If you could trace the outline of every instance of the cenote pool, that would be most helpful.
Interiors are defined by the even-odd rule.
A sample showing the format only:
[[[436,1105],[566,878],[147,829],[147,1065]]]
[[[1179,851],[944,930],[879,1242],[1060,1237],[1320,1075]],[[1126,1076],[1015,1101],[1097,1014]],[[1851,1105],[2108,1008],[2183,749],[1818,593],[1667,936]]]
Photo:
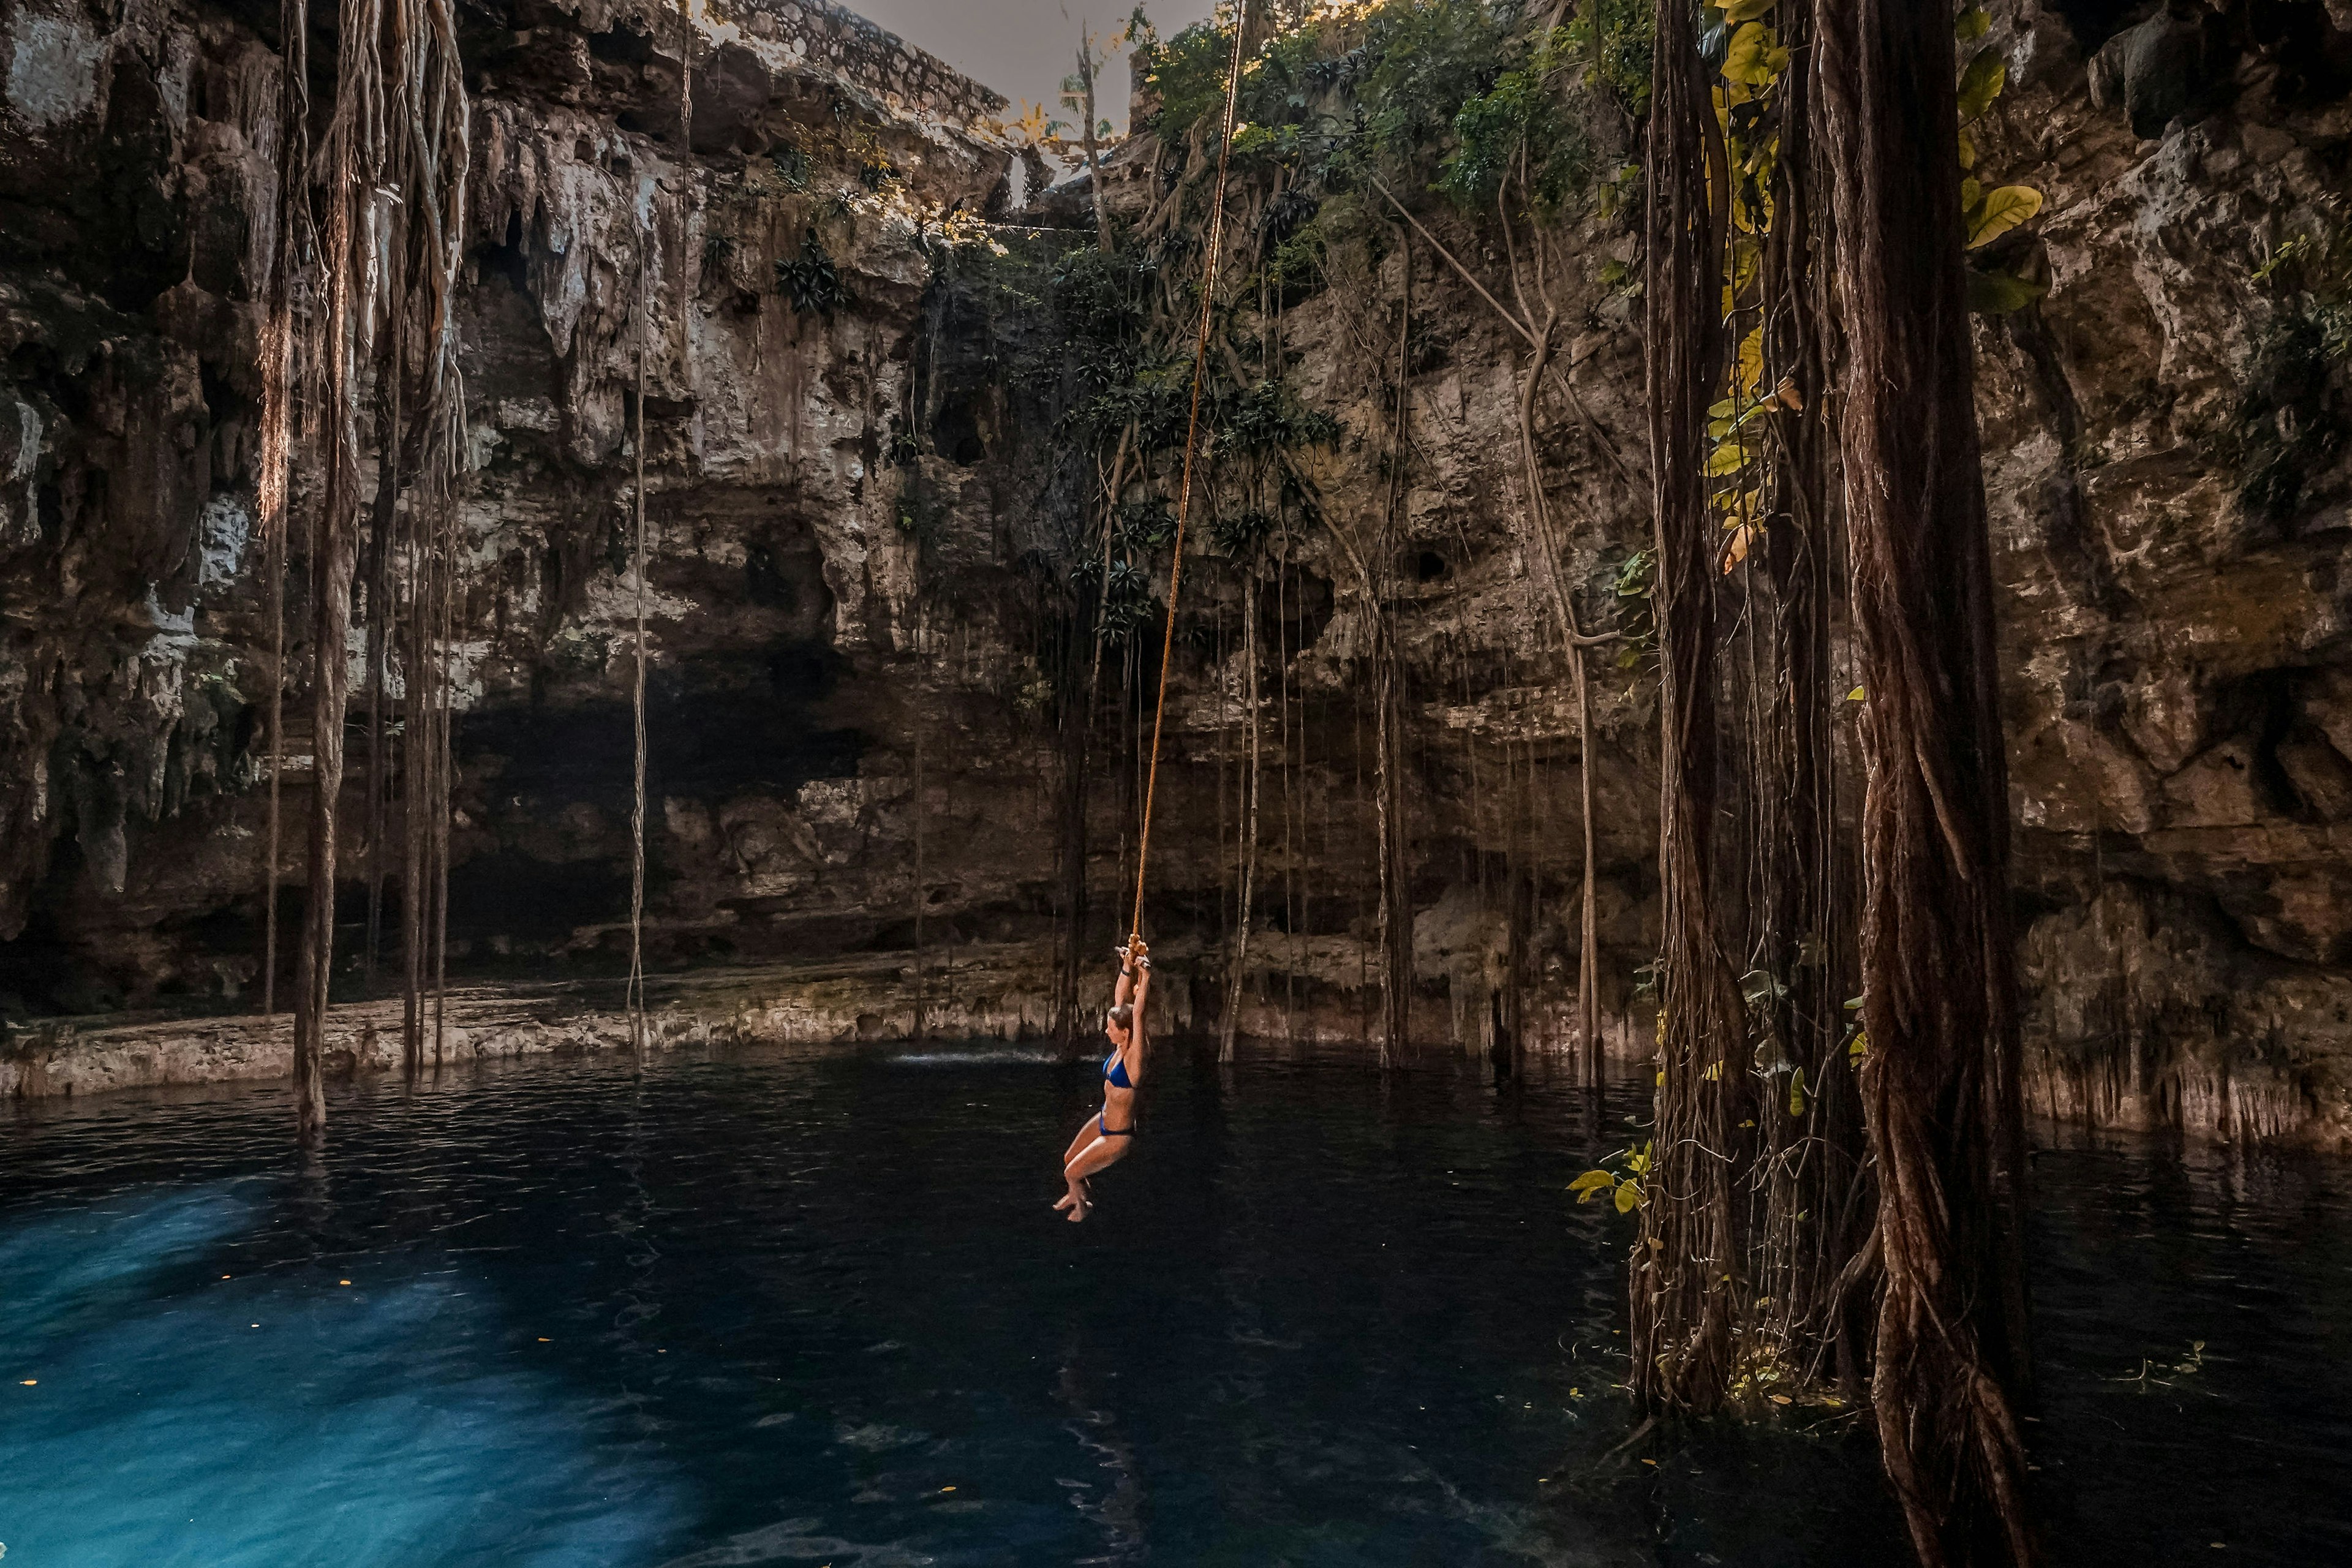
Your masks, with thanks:
[[[1225,1070],[1161,1054],[1137,1154],[1100,1182],[1097,1220],[1072,1226],[1050,1212],[1056,1155],[1093,1095],[1092,1069],[1004,1048],[895,1047],[843,1055],[567,1061],[468,1068],[413,1089],[380,1081],[339,1091],[324,1164],[299,1168],[282,1087],[226,1087],[0,1112],[0,1533],[11,1568],[715,1567],[726,1564],[1826,1564],[1853,1568],[1906,1561],[1867,1445],[1850,1435],[1724,1429],[1618,1448],[1633,1425],[1616,1386],[1625,1221],[1562,1194],[1642,1101],[1631,1091],[1596,1118],[1576,1089],[1498,1090],[1465,1065],[1376,1075],[1355,1064],[1261,1057]],[[2050,1151],[2039,1159],[2034,1261],[2042,1390],[2035,1436],[2053,1563],[2352,1563],[2352,1180],[2335,1164],[2124,1143]]]

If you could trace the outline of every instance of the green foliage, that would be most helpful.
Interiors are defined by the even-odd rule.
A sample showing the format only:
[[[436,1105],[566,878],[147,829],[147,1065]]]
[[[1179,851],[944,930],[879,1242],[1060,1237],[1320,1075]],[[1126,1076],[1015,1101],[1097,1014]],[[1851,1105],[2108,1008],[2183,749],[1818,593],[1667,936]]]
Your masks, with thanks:
[[[2252,273],[2252,281],[2273,301],[2273,312],[2241,372],[2237,401],[2210,437],[2218,461],[2237,472],[2237,506],[2249,520],[2284,529],[2327,498],[2311,488],[2352,446],[2352,230],[2325,239],[2306,234],[2287,241]]]
[[[1114,646],[1124,643],[1129,637],[1160,624],[1163,613],[1159,601],[1150,592],[1146,574],[1123,559],[1113,558],[1101,597],[1100,625],[1106,643]]]
[[[1355,94],[1371,148],[1383,161],[1401,165],[1450,133],[1464,105],[1494,84],[1501,71],[1517,64],[1523,47],[1515,47],[1503,15],[1476,0],[1392,0],[1374,14],[1368,27],[1362,80]]]
[[[808,190],[811,177],[811,162],[806,153],[797,146],[788,142],[779,144],[771,150],[769,157],[783,187],[788,191],[797,193]]]
[[[813,227],[806,234],[801,252],[795,258],[779,258],[774,264],[778,289],[796,313],[814,313],[828,317],[846,300],[846,291],[836,267]]]
[[[1620,566],[1613,585],[1618,605],[1617,629],[1622,637],[1616,661],[1620,668],[1632,669],[1654,650],[1656,624],[1653,596],[1656,581],[1656,557],[1653,549],[1635,550]]]
[[[895,415],[890,418],[888,437],[881,444],[880,465],[885,468],[912,468],[922,454],[922,443],[906,420]]]
[[[1232,54],[1231,30],[1205,22],[1187,28],[1165,43],[1149,30],[1137,39],[1136,62],[1142,82],[1157,93],[1160,103],[1148,128],[1167,142],[1179,142],[1201,118],[1221,116],[1225,91],[1224,74]]]
[[[703,268],[708,271],[718,270],[726,267],[734,253],[736,242],[733,237],[726,233],[714,231],[706,235],[701,252]]]
[[[2048,292],[2049,284],[2001,270],[1980,270],[1971,268],[1967,274],[1967,308],[1973,312],[1993,315],[2008,314],[2024,308]]]
[[[2288,525],[2305,511],[2312,478],[2327,473],[2352,437],[2352,390],[2347,387],[2347,349],[2344,302],[2298,301],[2268,326],[2253,353],[2231,419],[2230,450],[2242,477],[2237,500],[2247,515],[2273,524]]]
[[[1587,83],[1611,94],[1627,113],[1638,117],[1645,114],[1650,96],[1655,9],[1644,0],[1585,0],[1567,25],[1570,43],[1583,64]]]
[[[1277,521],[1273,514],[1255,508],[1218,515],[1211,523],[1211,537],[1217,549],[1227,557],[1238,561],[1246,560],[1255,554],[1276,531]]]
[[[1638,1148],[1622,1151],[1608,1157],[1603,1167],[1588,1170],[1570,1184],[1569,1188],[1581,1205],[1607,1195],[1619,1215],[1629,1214],[1647,1201],[1646,1179],[1652,1170],[1652,1145],[1646,1142]],[[1612,1164],[1621,1168],[1614,1171],[1604,1167]]]
[[[1117,507],[1113,520],[1115,539],[1124,548],[1131,552],[1150,552],[1164,549],[1173,542],[1176,530],[1176,514],[1167,497],[1152,493],[1139,500],[1123,502]]]
[[[1568,117],[1552,80],[1573,47],[1570,32],[1561,27],[1551,34],[1520,68],[1502,72],[1490,89],[1468,97],[1453,119],[1454,150],[1442,161],[1435,186],[1463,206],[1482,209],[1494,200],[1506,179],[1515,172],[1523,149],[1541,149],[1528,161],[1531,188],[1528,194],[1539,212],[1556,211],[1571,193],[1590,181],[1591,146],[1580,126]]]
[[[1467,209],[1488,212],[1505,178],[1524,174],[1531,205],[1549,213],[1591,184],[1592,154],[1581,119],[1582,104],[1604,93],[1638,110],[1646,103],[1651,22],[1641,0],[1601,0],[1567,26],[1539,35],[1527,26],[1521,6],[1486,0],[1386,0],[1364,12],[1320,16],[1269,38],[1245,66],[1233,153],[1239,168],[1281,165],[1296,174],[1295,184],[1343,187],[1369,171],[1397,185],[1431,185]],[[1148,128],[1173,148],[1221,116],[1233,37],[1228,19],[1198,25],[1164,42],[1147,36],[1139,47],[1146,81],[1161,101]]]
[[[1304,407],[1283,382],[1265,379],[1230,398],[1221,399],[1215,416],[1217,449],[1228,452],[1266,454],[1279,449],[1333,445],[1345,430],[1335,416]]]

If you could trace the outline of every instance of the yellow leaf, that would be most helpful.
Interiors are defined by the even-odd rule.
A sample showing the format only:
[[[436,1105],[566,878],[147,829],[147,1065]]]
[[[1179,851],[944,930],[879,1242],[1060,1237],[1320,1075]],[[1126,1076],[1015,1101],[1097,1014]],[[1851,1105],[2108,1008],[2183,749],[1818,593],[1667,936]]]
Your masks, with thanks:
[[[1845,700],[1850,701],[1860,701],[1864,700],[1865,695],[1864,688],[1858,685],[1847,694]]]
[[[1958,40],[1963,42],[1983,36],[1990,26],[1990,16],[1979,6],[1971,6],[1959,13],[1955,21],[1955,34]]]
[[[2037,216],[2044,201],[2039,190],[2024,185],[2004,185],[1985,194],[1980,207],[1972,221],[1967,246],[1970,248],[1979,247]]]
[[[1707,477],[1719,478],[1736,473],[1745,466],[1750,456],[1747,449],[1736,440],[1729,440],[1718,446],[1706,465],[1705,471]]]
[[[1976,159],[1972,138],[1967,131],[1963,130],[1958,135],[1959,168],[1965,173],[1973,169]]]
[[[1734,369],[1734,384],[1737,393],[1744,402],[1752,400],[1763,377],[1763,327],[1759,324],[1749,331],[1740,343]]]
[[[1596,1168],[1586,1172],[1570,1184],[1569,1191],[1577,1194],[1580,1204],[1589,1202],[1599,1192],[1614,1186],[1616,1179],[1609,1171]]]
[[[1630,1213],[1640,1202],[1639,1191],[1633,1184],[1621,1184],[1616,1189],[1614,1203],[1617,1211],[1620,1215]]]
[[[1972,58],[1964,71],[1958,87],[1958,117],[1964,125],[1981,116],[2006,84],[2006,63],[1996,47],[1988,46]]]
[[[1734,25],[1757,19],[1771,10],[1777,0],[1732,0],[1722,8],[1726,22]]]
[[[1719,1081],[1722,1074],[1722,1063],[1718,1061],[1709,1064],[1702,1076],[1705,1081]]]
[[[1775,31],[1760,22],[1749,21],[1739,26],[1732,37],[1720,74],[1728,81],[1754,86],[1765,86],[1774,80],[1789,62],[1790,52],[1779,45]]]
[[[1982,198],[1982,188],[1979,182],[1971,177],[1962,179],[1960,190],[1961,204],[1964,214],[1973,216]]]

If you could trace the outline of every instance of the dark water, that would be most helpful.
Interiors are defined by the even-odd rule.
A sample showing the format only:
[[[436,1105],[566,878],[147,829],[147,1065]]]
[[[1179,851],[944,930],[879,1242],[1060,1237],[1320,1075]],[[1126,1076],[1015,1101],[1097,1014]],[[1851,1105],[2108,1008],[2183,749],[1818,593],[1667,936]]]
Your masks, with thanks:
[[[1717,1430],[1611,1451],[1625,1438],[1619,1271],[1626,1222],[1561,1195],[1635,1100],[1594,1125],[1571,1090],[1498,1095],[1472,1073],[1256,1061],[1226,1074],[1170,1059],[1151,1089],[1139,1152],[1101,1181],[1097,1219],[1077,1227],[1049,1213],[1055,1157],[1093,1093],[1087,1073],[1004,1051],[659,1060],[641,1081],[610,1060],[470,1070],[415,1092],[379,1083],[339,1095],[323,1172],[296,1169],[281,1088],[231,1088],[0,1112],[0,1531],[11,1568],[827,1564],[1828,1564],[1862,1568],[1903,1558],[1868,1447],[1850,1434]],[[2055,1563],[2352,1563],[2352,1185],[2336,1166],[2136,1148],[2044,1154],[2034,1248],[2044,1390],[2036,1434]]]

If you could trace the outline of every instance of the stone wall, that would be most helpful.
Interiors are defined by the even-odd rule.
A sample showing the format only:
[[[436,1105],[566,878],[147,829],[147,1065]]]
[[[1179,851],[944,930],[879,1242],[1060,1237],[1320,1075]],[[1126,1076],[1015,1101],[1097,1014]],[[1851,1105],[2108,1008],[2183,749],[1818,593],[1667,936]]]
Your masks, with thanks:
[[[895,112],[917,113],[944,123],[971,124],[1001,114],[1009,105],[1001,93],[970,79],[933,56],[905,42],[848,9],[822,0],[751,0],[742,30],[755,37],[764,36],[770,17],[796,61],[828,73],[867,94]],[[706,37],[715,37],[719,29],[712,18],[697,21]]]
[[[942,277],[927,226],[950,208],[1003,214],[1018,188],[1006,151],[954,121],[997,100],[843,13],[778,4],[696,14],[694,147],[677,149],[674,10],[584,0],[574,9],[515,6],[467,45],[480,84],[462,329],[473,426],[454,931],[467,982],[544,985],[607,973],[621,950],[628,851],[628,416],[639,342],[648,348],[654,616],[652,952],[658,968],[747,973],[782,1016],[836,971],[874,988],[867,1005],[828,992],[823,1032],[912,1031],[928,1004],[894,975],[988,952],[991,1030],[1045,1017],[1056,942],[1056,731],[1031,700],[1040,611],[1023,560],[1040,547],[1047,431],[1023,428],[991,376],[992,327]],[[2352,122],[2335,69],[2352,31],[2321,5],[2281,6],[2319,31],[2179,40],[2164,8],[2009,0],[1990,7],[2012,85],[1977,139],[1986,174],[2048,193],[2033,243],[2049,296],[1977,334],[2015,793],[2024,976],[2037,1104],[2097,1120],[2330,1142],[2352,1128],[2351,585],[2343,574],[2352,443],[2302,474],[2291,506],[2250,514],[2234,428],[2281,307],[2253,274],[2292,236],[2343,226]],[[274,200],[267,43],[227,6],[142,0],[102,26],[61,0],[0,0],[0,1002],[52,1084],[110,1009],[248,1007],[258,945],[263,591],[251,530],[257,227]],[[1580,746],[1507,447],[1517,342],[1483,301],[1416,244],[1409,466],[1398,544],[1421,1049],[1482,1050],[1523,876],[1535,1044],[1559,1043],[1575,988],[1578,770],[1593,768],[1610,1045],[1629,1066],[1650,1048],[1634,973],[1654,954],[1655,679],[1602,661],[1591,757]],[[1297,538],[1262,612],[1285,650],[1278,738],[1294,760],[1269,797],[1246,1028],[1361,1039],[1371,1019],[1378,863],[1365,758],[1368,617],[1345,545],[1381,527],[1386,389],[1407,252],[1391,247],[1372,274],[1295,303],[1282,327],[1296,385],[1349,434],[1306,464],[1328,522]],[[1638,307],[1602,270],[1637,258],[1624,223],[1583,216],[1562,230],[1564,364],[1591,423],[1548,399],[1539,437],[1580,601],[1608,605],[1617,566],[1649,540]],[[1152,917],[1195,943],[1185,1010],[1208,1019],[1234,876],[1242,578],[1196,541],[1171,705]],[[1125,881],[1127,801],[1107,763],[1091,803],[1097,952]],[[816,235],[849,287],[831,315],[795,314],[773,278]],[[1148,138],[1107,172],[1113,205],[1138,214],[1161,198]],[[1025,220],[1091,232],[1084,207],[1055,197]],[[1492,268],[1467,228],[1432,216],[1455,253]],[[655,310],[641,339],[635,311],[641,257]],[[295,731],[289,818],[307,808]],[[2313,416],[2342,416],[2341,369]],[[937,518],[908,527],[915,488]]]

